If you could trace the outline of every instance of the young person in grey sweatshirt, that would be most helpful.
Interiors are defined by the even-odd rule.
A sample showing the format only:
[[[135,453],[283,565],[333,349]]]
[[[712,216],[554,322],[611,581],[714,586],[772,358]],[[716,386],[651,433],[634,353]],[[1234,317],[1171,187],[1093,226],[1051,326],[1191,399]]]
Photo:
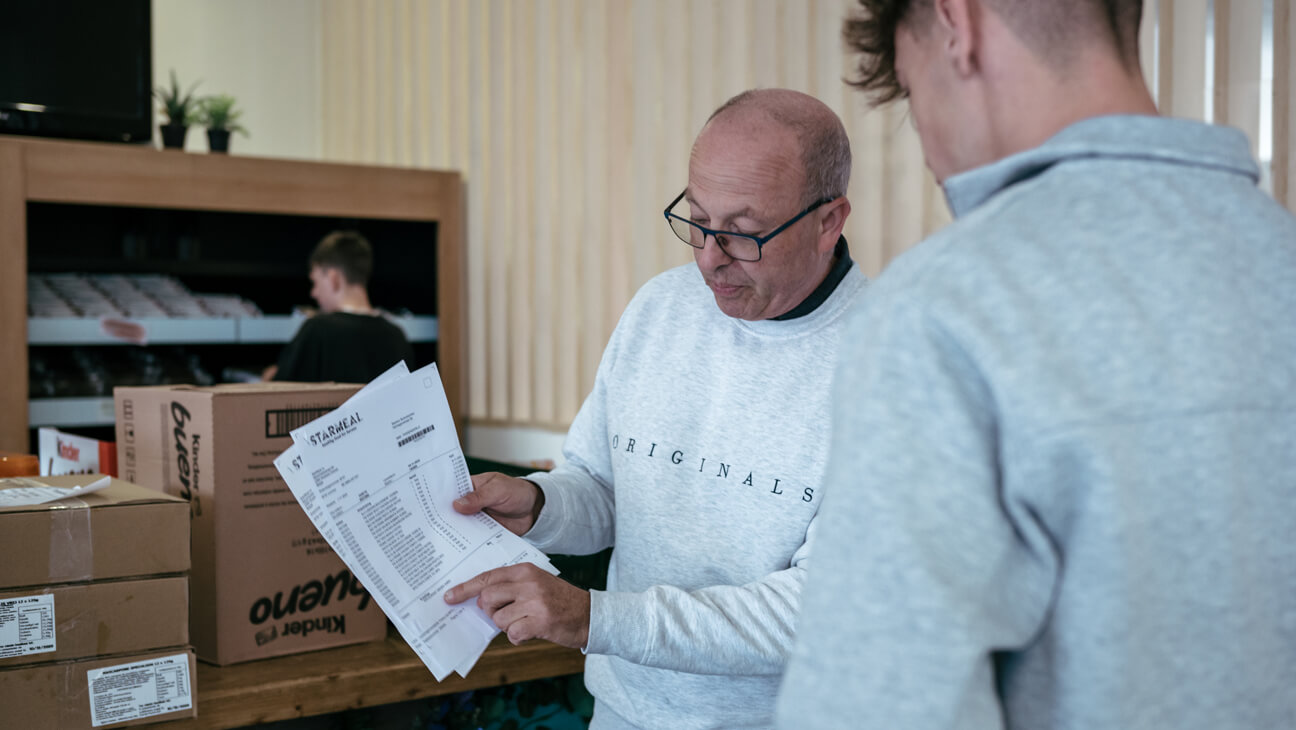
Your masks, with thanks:
[[[1244,136],[1232,129],[1158,117],[1138,69],[1139,2],[1126,0],[866,0],[866,16],[848,25],[848,35],[862,51],[863,87],[907,95],[929,165],[944,185],[956,222],[895,261],[876,283],[843,338],[826,498],[794,653],[777,714],[784,728],[1173,728],[1177,730],[1296,728],[1296,220],[1256,187],[1258,172]]]
[[[482,509],[548,552],[584,554],[614,546],[607,591],[584,592],[527,564],[493,571],[452,590],[447,600],[458,602],[474,597],[515,642],[536,636],[587,650],[586,683],[596,699],[593,728],[716,728],[772,726],[774,699],[791,645],[802,582],[811,559],[809,540],[823,496],[831,377],[845,312],[864,290],[865,278],[853,263],[840,232],[851,207],[845,198],[851,155],[842,122],[824,104],[795,91],[763,90],[739,95],[715,113],[693,144],[687,189],[666,210],[674,234],[694,247],[695,263],[665,272],[646,284],[627,307],[605,351],[593,388],[568,433],[562,467],[521,480],[495,475],[474,476],[475,491],[455,507],[466,513]]]

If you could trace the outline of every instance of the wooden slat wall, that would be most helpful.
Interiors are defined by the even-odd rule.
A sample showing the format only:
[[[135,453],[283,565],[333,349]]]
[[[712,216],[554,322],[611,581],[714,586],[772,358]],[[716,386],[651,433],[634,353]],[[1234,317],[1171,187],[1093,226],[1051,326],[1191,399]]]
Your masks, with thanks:
[[[1215,46],[1214,63],[1215,67],[1214,122],[1237,127],[1246,133],[1252,144],[1252,154],[1256,153],[1260,130],[1261,53],[1263,22],[1263,3],[1259,0],[1214,0]]]
[[[1209,0],[1161,0],[1157,4],[1156,33],[1159,52],[1157,65],[1158,75],[1157,91],[1160,108],[1163,114],[1180,117],[1202,119],[1205,113],[1206,65],[1206,30]]]
[[[690,249],[672,237],[659,211],[686,184],[689,146],[709,113],[730,96],[752,86],[788,86],[822,97],[841,114],[853,138],[856,160],[851,190],[854,211],[846,230],[856,257],[870,274],[877,274],[892,257],[948,221],[942,196],[925,169],[916,137],[901,110],[873,114],[841,81],[850,69],[839,39],[849,0],[408,0],[377,3],[327,0],[323,12],[323,136],[326,159],[459,169],[467,179],[469,417],[475,422],[564,427],[571,420],[589,389],[608,336],[633,292],[653,275],[691,259]],[[898,184],[879,184],[889,174]]]
[[[1276,198],[1290,209],[1296,212],[1296,153],[1293,149],[1296,145],[1296,95],[1291,87],[1296,83],[1296,15],[1293,11],[1293,0],[1274,0],[1273,29],[1274,66],[1273,143],[1273,191]]]
[[[634,290],[656,273],[690,259],[690,249],[673,239],[659,211],[686,184],[688,147],[707,115],[728,97],[752,86],[788,86],[820,97],[841,115],[853,140],[854,166],[850,194],[854,210],[846,229],[855,256],[869,275],[877,275],[894,256],[949,221],[943,199],[923,163],[921,150],[903,107],[876,112],[842,82],[852,63],[842,48],[839,29],[852,0],[397,0],[379,3],[326,0],[323,9],[323,136],[326,159],[458,169],[467,179],[469,417],[476,423],[566,427],[589,389],[607,338]],[[1207,0],[1147,0],[1142,57],[1164,113],[1193,118],[1205,116]],[[1214,0],[1216,63],[1214,111],[1258,138],[1261,0]],[[1274,190],[1294,210],[1292,80],[1296,77],[1291,0],[1275,0]]]

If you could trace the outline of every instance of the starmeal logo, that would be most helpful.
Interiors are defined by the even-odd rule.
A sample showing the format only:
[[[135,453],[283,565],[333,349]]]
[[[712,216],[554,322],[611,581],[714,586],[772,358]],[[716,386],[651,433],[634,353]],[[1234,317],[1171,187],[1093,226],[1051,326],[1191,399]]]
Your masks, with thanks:
[[[609,444],[613,452],[625,458],[638,458],[658,460],[665,466],[682,471],[692,471],[710,478],[727,482],[733,481],[743,486],[762,490],[768,498],[797,499],[801,502],[812,503],[815,498],[815,487],[797,487],[784,477],[745,468],[738,463],[689,451],[680,447],[668,447],[658,442],[629,435],[613,434]]]
[[[338,419],[338,420],[310,434],[309,441],[313,446],[326,446],[347,434],[355,430],[362,421],[360,413],[356,412]]]

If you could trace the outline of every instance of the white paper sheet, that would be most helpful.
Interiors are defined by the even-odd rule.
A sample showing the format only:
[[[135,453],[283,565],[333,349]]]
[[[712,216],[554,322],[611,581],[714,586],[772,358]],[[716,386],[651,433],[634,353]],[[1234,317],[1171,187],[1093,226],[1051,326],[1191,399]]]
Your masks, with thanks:
[[[107,488],[112,480],[108,477],[104,477],[87,485],[64,488],[49,486],[36,481],[20,477],[0,479],[0,507],[27,506],[42,504],[72,497],[79,497]]]
[[[465,516],[454,511],[450,502],[471,490],[471,481],[435,364],[409,374],[384,374],[333,412],[292,432],[294,443],[275,462],[293,494],[324,537],[354,573],[439,681],[453,671],[466,674],[498,630],[473,601],[457,606],[447,606],[442,597],[444,591],[487,570],[525,561],[557,573],[543,554],[484,514]]]

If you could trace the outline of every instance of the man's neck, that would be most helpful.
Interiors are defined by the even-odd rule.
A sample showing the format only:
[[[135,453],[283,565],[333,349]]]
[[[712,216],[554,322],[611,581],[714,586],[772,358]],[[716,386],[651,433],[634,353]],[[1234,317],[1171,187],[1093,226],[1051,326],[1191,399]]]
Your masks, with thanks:
[[[1095,47],[1083,51],[1062,70],[1051,68],[1032,58],[1004,59],[1015,68],[1002,76],[1007,82],[997,86],[1001,96],[988,106],[993,112],[993,143],[997,160],[1038,146],[1065,128],[1085,119],[1110,115],[1157,115],[1158,110],[1139,70],[1126,68],[1107,48]]]
[[[349,287],[343,294],[335,311],[357,314],[369,314],[373,312],[373,309],[366,291],[363,287]]]
[[[770,319],[782,321],[800,318],[816,310],[832,293],[848,272],[852,264],[845,236],[840,236],[829,261],[828,268],[818,279],[816,287],[805,296],[800,303],[786,312]]]

